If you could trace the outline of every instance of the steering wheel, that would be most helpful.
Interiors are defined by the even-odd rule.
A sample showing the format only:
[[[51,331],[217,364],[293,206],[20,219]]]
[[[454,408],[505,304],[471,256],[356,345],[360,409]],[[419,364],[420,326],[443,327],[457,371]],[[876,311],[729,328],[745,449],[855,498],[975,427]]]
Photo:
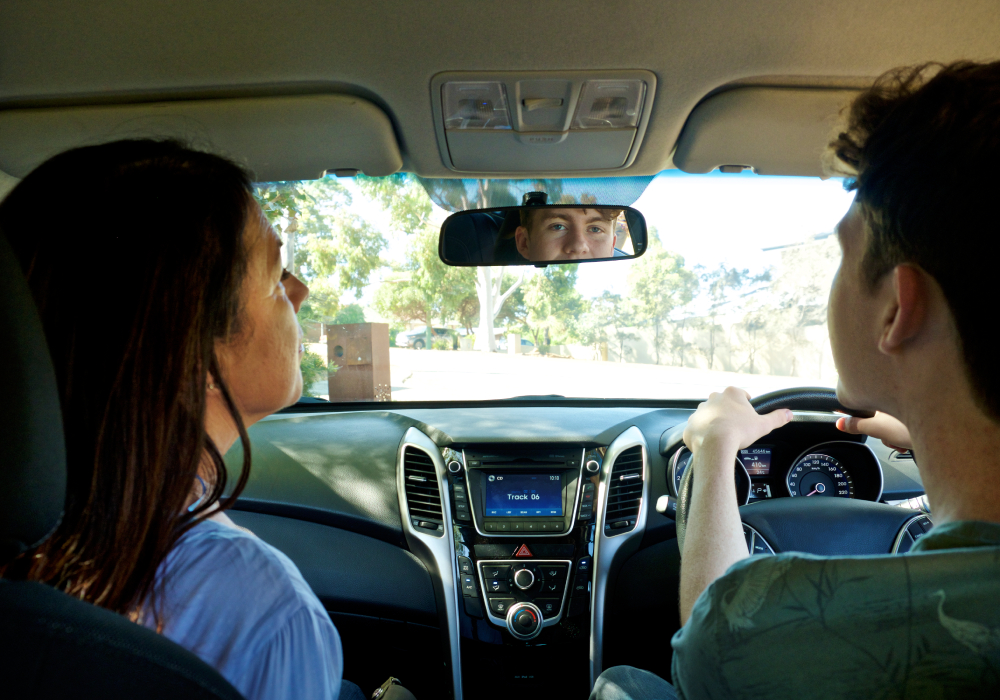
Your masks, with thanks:
[[[796,551],[825,555],[884,554],[890,553],[900,529],[919,512],[882,503],[842,498],[806,499],[801,498],[775,498],[740,507],[740,515],[743,522],[752,527],[763,537],[775,552]],[[782,390],[759,396],[749,403],[761,414],[781,408],[794,410],[835,411],[858,417],[871,417],[874,413],[852,410],[840,404],[833,390],[824,388],[799,388]],[[694,469],[689,467],[684,472],[679,486],[675,517],[678,545],[682,553],[690,508]],[[683,425],[669,433],[676,440],[683,434]]]

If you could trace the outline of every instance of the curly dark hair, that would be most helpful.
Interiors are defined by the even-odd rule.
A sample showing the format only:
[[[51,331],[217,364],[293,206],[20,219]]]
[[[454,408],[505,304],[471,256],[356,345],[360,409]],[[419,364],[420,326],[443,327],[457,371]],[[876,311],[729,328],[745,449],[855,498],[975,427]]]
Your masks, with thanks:
[[[851,103],[846,114],[846,126],[830,144],[823,159],[827,174],[846,176],[848,189],[855,189],[868,240],[861,268],[867,283],[873,289],[887,273],[902,262],[917,265],[933,277],[941,287],[955,319],[970,381],[983,410],[1000,421],[1000,373],[996,368],[993,320],[987,312],[996,296],[994,277],[1000,253],[1000,170],[1000,62],[982,63],[963,61],[950,64],[930,63],[888,71]]]

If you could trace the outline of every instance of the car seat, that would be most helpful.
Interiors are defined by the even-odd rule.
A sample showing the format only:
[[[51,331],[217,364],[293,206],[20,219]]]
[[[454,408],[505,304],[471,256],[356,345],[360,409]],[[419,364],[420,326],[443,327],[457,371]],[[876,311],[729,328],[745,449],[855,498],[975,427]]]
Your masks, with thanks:
[[[41,583],[0,579],[0,675],[4,698],[78,698],[217,699],[236,700],[242,697],[221,675],[188,650],[116,613],[88,604]],[[57,526],[63,513],[66,484],[66,456],[57,384],[40,319],[18,263],[5,236],[0,232],[0,459],[0,567],[45,540]]]

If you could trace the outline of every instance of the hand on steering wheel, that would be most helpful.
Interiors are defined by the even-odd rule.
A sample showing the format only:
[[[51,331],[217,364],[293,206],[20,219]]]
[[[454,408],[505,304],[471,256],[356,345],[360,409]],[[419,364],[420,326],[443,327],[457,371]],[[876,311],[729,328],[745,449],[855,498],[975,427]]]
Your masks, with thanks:
[[[899,420],[888,414],[877,411],[874,416],[869,418],[849,417],[840,418],[837,422],[837,428],[846,433],[866,435],[879,439],[887,446],[899,450],[909,450],[913,448],[912,439],[907,427]]]
[[[699,404],[696,411],[689,419],[683,435],[684,442],[693,453],[697,452],[706,441],[722,441],[738,450],[748,447],[758,439],[792,420],[792,411],[786,408],[780,408],[762,415],[757,413],[750,403],[750,396],[746,391],[733,387],[728,387],[721,393],[711,393],[708,400]]]

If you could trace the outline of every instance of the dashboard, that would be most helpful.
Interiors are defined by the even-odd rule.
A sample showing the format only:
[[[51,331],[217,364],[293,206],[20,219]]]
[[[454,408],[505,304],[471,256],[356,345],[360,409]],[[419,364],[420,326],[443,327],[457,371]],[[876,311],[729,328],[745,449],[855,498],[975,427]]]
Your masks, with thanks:
[[[602,669],[625,662],[669,677],[670,645],[648,643],[650,628],[666,639],[679,627],[676,604],[680,562],[674,521],[654,506],[672,494],[691,457],[676,437],[692,409],[659,406],[579,405],[534,400],[511,405],[440,408],[404,408],[280,414],[250,428],[254,465],[250,482],[231,516],[290,556],[329,611],[343,638],[346,677],[363,685],[380,684],[387,675],[398,675],[417,696],[471,698],[585,696]],[[797,419],[741,453],[733,468],[750,553],[813,549],[806,536],[829,516],[826,506],[841,501],[891,510],[886,536],[904,543],[911,526],[922,534],[919,512],[886,506],[923,495],[916,467],[880,444],[837,432],[831,414],[795,413]],[[820,547],[847,548],[872,539],[849,524],[824,533]],[[792,528],[771,528],[775,507],[806,504]],[[226,455],[237,469],[240,454]]]

